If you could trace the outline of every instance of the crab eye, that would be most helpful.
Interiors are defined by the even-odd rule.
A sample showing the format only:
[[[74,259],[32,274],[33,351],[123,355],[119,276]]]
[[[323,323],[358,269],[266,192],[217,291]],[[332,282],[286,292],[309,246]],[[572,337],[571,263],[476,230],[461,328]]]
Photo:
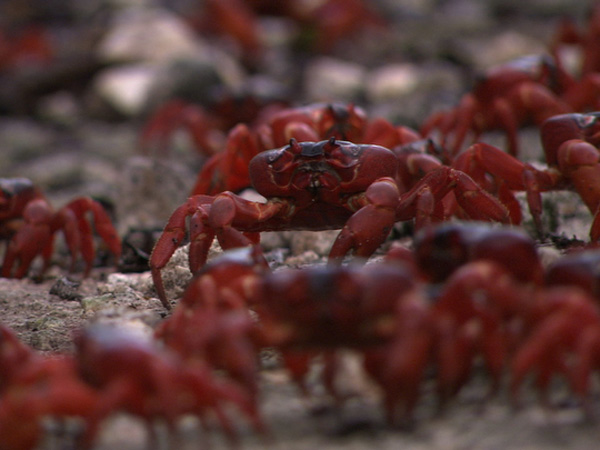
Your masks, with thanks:
[[[283,148],[269,151],[266,157],[268,165],[275,171],[285,170],[293,160],[294,156],[289,152],[287,147]]]
[[[343,167],[347,167],[355,165],[359,160],[361,152],[361,147],[350,143],[342,143],[342,145],[337,145],[336,147],[331,150],[330,155],[331,160],[335,161],[336,164]],[[339,144],[342,141],[338,141]]]

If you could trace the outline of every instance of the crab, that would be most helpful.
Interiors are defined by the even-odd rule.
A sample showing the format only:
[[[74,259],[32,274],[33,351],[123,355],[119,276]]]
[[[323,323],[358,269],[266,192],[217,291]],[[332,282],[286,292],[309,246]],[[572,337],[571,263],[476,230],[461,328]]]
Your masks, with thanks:
[[[191,191],[191,195],[206,194],[213,195],[227,190],[235,193],[251,186],[248,164],[254,156],[263,151],[283,146],[292,138],[302,141],[316,141],[333,137],[337,139],[362,142],[363,136],[368,133],[366,113],[359,107],[337,103],[323,104],[318,103],[296,108],[286,108],[265,114],[252,125],[241,123],[234,126],[228,133],[223,150],[208,159],[198,174],[195,184]]]
[[[304,380],[312,359],[323,352],[326,358],[324,380],[329,393],[338,398],[333,382],[336,369],[335,350],[341,347],[362,348],[385,342],[393,329],[397,297],[415,287],[409,271],[397,266],[391,265],[384,267],[321,267],[284,271],[273,274],[243,276],[246,287],[242,296],[245,305],[234,308],[222,302],[212,303],[228,296],[228,287],[222,284],[217,290],[210,287],[214,271],[210,269],[195,277],[183,297],[188,301],[179,303],[172,316],[161,325],[157,332],[166,345],[187,357],[202,358],[214,367],[224,369],[249,392],[256,397],[257,389],[256,380],[257,364],[255,356],[259,349],[273,346],[281,351],[284,364],[302,391],[308,393]],[[229,259],[218,265],[225,270],[228,266],[235,270]],[[248,314],[249,309],[255,312],[258,323]],[[290,294],[282,298],[281,290],[287,290]],[[237,349],[235,358],[230,357],[232,349]]]
[[[545,272],[545,284],[549,286],[578,286],[596,298],[600,298],[600,273],[597,271],[600,264],[600,250],[596,248],[584,248],[584,249],[572,252],[560,258],[549,265]]]
[[[176,97],[167,101],[154,110],[143,126],[140,134],[139,143],[140,152],[145,155],[153,153],[162,156],[168,155],[170,142],[177,131],[182,130],[190,139],[193,149],[202,157],[209,158],[218,153],[223,146],[227,146],[227,138],[229,131],[237,125],[242,123],[251,125],[255,122],[259,123],[276,112],[284,108],[285,102],[276,99],[264,100],[250,93],[237,95],[225,92],[218,95],[214,100],[201,104]]]
[[[35,25],[31,24],[18,27],[12,30],[7,27],[0,29],[0,72],[8,72],[32,66],[46,66],[53,61],[55,57],[55,53],[48,35],[48,30],[40,25]]]
[[[437,130],[441,136],[441,144],[448,147],[450,152],[455,155],[459,153],[469,132],[473,133],[473,140],[477,140],[483,132],[493,129],[500,129],[506,132],[508,152],[513,155],[517,155],[518,151],[517,129],[530,121],[538,125],[551,116],[574,111],[573,107],[564,101],[552,88],[561,75],[551,58],[544,56],[532,56],[518,59],[491,69],[477,81],[472,91],[464,95],[457,106],[450,110],[435,113],[425,120],[420,130],[423,135],[428,136]]]
[[[154,438],[152,422],[157,419],[164,419],[171,432],[175,432],[178,419],[185,415],[193,415],[199,418],[203,426],[208,426],[210,417],[214,416],[232,443],[236,443],[237,435],[224,405],[234,405],[245,415],[257,431],[262,434],[266,432],[258,412],[245,393],[233,384],[218,379],[209,367],[197,361],[193,364],[187,364],[175,353],[159,348],[156,342],[133,331],[104,324],[96,323],[81,330],[75,337],[77,367],[83,380],[101,391],[102,395],[96,415],[101,418],[118,411],[134,414],[147,423],[150,439]]]
[[[0,323],[0,393],[0,435],[1,449],[32,450],[40,444],[45,433],[44,422],[49,418],[61,421],[71,418],[78,418],[84,423],[87,439],[91,440],[96,436],[99,423],[94,420],[100,397],[100,393],[80,379],[77,373],[75,361],[68,355],[58,355],[46,356],[38,353],[18,339],[13,330]],[[82,435],[78,444],[85,446]]]
[[[382,28],[385,22],[364,0],[329,0],[313,4],[282,3],[277,1],[255,2],[240,0],[231,0],[219,1],[211,0],[206,2],[204,9],[198,19],[194,20],[201,31],[210,31],[226,36],[242,49],[247,62],[251,63],[265,50],[260,38],[260,24],[259,15],[285,16],[298,25],[302,34],[298,36],[299,44],[320,52],[329,52],[337,42],[352,36],[360,29],[368,26]]]
[[[345,347],[361,352],[385,345],[396,332],[397,310],[405,295],[410,295],[417,287],[410,270],[397,264],[357,266],[333,266],[311,267],[300,270],[290,269],[264,273],[246,269],[260,265],[251,254],[251,248],[227,250],[195,276],[172,315],[158,327],[157,336],[171,349],[184,357],[186,361],[204,361],[210,366],[224,371],[256,400],[258,393],[258,351],[266,347],[277,349],[281,354],[283,364],[303,394],[309,396],[309,391],[305,378],[316,355],[324,355],[323,381],[328,394],[338,401],[342,398],[334,384],[339,367],[337,351]],[[229,282],[222,282],[224,272],[229,273]]]
[[[544,281],[544,269],[538,253],[536,241],[521,230],[513,227],[499,226],[475,222],[467,223],[455,222],[453,223],[443,223],[433,227],[427,227],[417,233],[413,240],[413,249],[407,257],[405,249],[397,245],[391,247],[385,255],[388,260],[407,260],[416,267],[416,271],[429,283],[443,283],[459,268],[469,262],[485,260],[494,262],[508,270],[517,281],[525,284],[542,285]]]
[[[232,123],[226,137],[220,136],[222,126],[217,129],[212,116],[201,107],[179,100],[172,100],[159,109],[144,127],[141,137],[142,149],[148,149],[155,140],[160,148],[164,148],[174,131],[181,127],[187,130],[199,153],[208,157],[197,177],[191,195],[205,194],[212,195],[225,191],[238,192],[251,186],[248,164],[253,157],[263,151],[286,145],[292,137],[299,141],[317,141],[333,137],[358,143],[380,145],[392,149],[424,138],[415,131],[406,126],[395,126],[383,118],[368,119],[365,110],[353,104],[333,103],[317,103],[299,107],[282,107],[280,102],[269,103],[253,114],[254,117]]]
[[[572,19],[567,18],[562,21],[554,37],[550,47],[551,52],[559,63],[563,64],[561,54],[564,46],[577,46],[581,53],[581,65],[580,69],[581,75],[591,74],[600,72],[600,5],[596,4],[591,8],[588,20],[587,27],[584,31],[579,29]]]
[[[57,231],[62,230],[71,258],[71,272],[75,269],[78,258],[82,258],[85,264],[84,276],[88,275],[92,267],[95,254],[93,240],[92,227],[86,216],[90,213],[93,219],[93,228],[102,239],[117,261],[121,252],[120,239],[107,213],[99,203],[87,197],[78,197],[57,211],[54,211],[42,193],[30,180],[23,178],[1,178],[0,183],[0,239],[8,242],[1,271],[3,277],[23,278],[27,274],[34,259],[40,255],[43,260],[42,273],[48,268],[53,251],[54,237]]]
[[[510,369],[511,376],[510,387],[512,401],[516,406],[520,405],[520,389],[527,375],[532,372],[536,372],[535,382],[543,405],[549,406],[550,402],[548,389],[554,375],[562,375],[583,402],[585,413],[589,413],[589,380],[592,370],[598,366],[599,342],[597,338],[600,331],[600,311],[594,298],[579,287],[567,286],[556,286],[539,291],[536,295],[527,315],[529,334],[525,337],[511,360]]]
[[[506,208],[497,200],[482,189],[465,174],[445,166],[429,173],[410,190],[401,194],[395,181],[398,164],[395,154],[387,148],[375,145],[361,145],[333,138],[319,142],[298,142],[293,139],[284,147],[260,153],[250,161],[248,170],[255,190],[268,200],[264,203],[247,200],[230,192],[224,192],[215,196],[197,195],[191,197],[172,214],[155,246],[150,259],[151,272],[159,298],[165,307],[169,307],[160,272],[186,236],[186,219],[190,216],[190,270],[195,273],[204,265],[210,245],[216,236],[223,250],[258,243],[260,231],[342,229],[331,250],[329,257],[331,261],[339,261],[352,250],[357,257],[370,257],[385,240],[395,222],[416,218],[417,227],[446,218],[442,202],[444,197],[451,192],[466,215],[473,219],[506,222],[510,220]]]
[[[489,174],[493,177],[496,186],[503,186],[503,195],[498,194],[505,205],[514,204],[512,191],[518,190],[527,192],[528,206],[539,235],[543,237],[541,192],[562,189],[574,189],[594,216],[590,229],[590,239],[595,242],[600,238],[600,217],[598,210],[600,203],[600,185],[598,181],[600,173],[600,113],[595,113],[573,113],[554,116],[545,121],[541,126],[540,135],[548,169],[542,170],[521,161],[493,146],[483,143],[477,143],[470,147],[456,159],[452,166],[467,173],[484,188],[489,189]]]
[[[343,397],[334,385],[339,369],[338,351],[344,347],[363,354],[365,371],[382,387],[383,406],[390,424],[409,424],[428,367],[436,367],[439,397],[441,406],[451,399],[469,379],[476,359],[481,355],[493,379],[491,393],[496,391],[510,354],[521,335],[512,329],[527,309],[527,300],[536,286],[516,278],[509,269],[490,259],[473,260],[456,269],[439,289],[432,290],[430,284],[417,274],[415,266],[393,259],[365,265],[322,266],[264,272],[251,247],[225,251],[195,276],[172,314],[157,328],[157,337],[187,361],[199,360],[225,372],[255,400],[258,395],[257,373],[260,367],[255,356],[262,347],[274,348],[281,353],[283,364],[304,395],[310,394],[304,380],[315,355],[324,355],[323,383],[328,393],[339,403]],[[505,235],[501,229],[494,239],[500,240]],[[515,240],[517,254],[521,243]]]

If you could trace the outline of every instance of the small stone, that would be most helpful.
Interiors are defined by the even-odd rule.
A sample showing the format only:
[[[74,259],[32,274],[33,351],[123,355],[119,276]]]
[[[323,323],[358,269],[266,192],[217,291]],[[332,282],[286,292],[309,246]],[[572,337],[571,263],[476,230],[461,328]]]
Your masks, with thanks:
[[[309,64],[305,72],[305,79],[307,95],[311,102],[328,101],[350,101],[358,98],[363,93],[366,71],[363,67],[357,64],[328,57],[322,57]]]
[[[99,43],[97,52],[100,59],[107,62],[118,63],[138,61],[171,61],[181,58],[192,58],[197,56],[200,44],[192,29],[174,14],[160,8],[146,9],[131,8],[116,15],[103,40]]]
[[[104,70],[95,80],[94,86],[96,94],[113,108],[121,114],[128,117],[134,117],[139,115],[143,112],[152,89],[154,85],[159,72],[159,67],[145,64],[130,64]]]
[[[369,74],[367,78],[367,94],[371,101],[375,102],[388,101],[392,98],[398,98],[410,93],[417,87],[422,76],[416,66],[412,64],[395,64],[385,66],[376,70]]]
[[[96,296],[92,296],[86,297],[81,299],[81,305],[85,313],[96,312],[102,310],[106,308],[106,304],[114,299],[114,295],[111,293],[107,293],[102,295]]]
[[[78,291],[81,284],[80,282],[71,280],[66,277],[59,277],[56,281],[51,287],[49,291],[50,295],[55,295],[64,300],[74,301],[78,301],[82,299],[82,295]]]

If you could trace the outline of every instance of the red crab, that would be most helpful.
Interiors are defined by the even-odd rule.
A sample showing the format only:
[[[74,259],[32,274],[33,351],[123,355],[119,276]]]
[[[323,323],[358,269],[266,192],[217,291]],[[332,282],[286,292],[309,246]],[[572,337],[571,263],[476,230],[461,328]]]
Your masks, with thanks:
[[[302,141],[316,141],[333,138],[355,142],[362,142],[363,135],[367,132],[367,122],[366,113],[360,108],[353,105],[331,103],[329,104],[312,104],[304,107],[288,108],[272,111],[256,121],[252,126],[241,123],[233,127],[228,134],[223,150],[210,158],[200,171],[192,191],[192,195],[203,194],[213,195],[225,191],[237,192],[251,186],[248,166],[253,157],[263,151],[283,146],[292,138]]]
[[[493,129],[500,129],[506,132],[508,152],[516,156],[518,152],[517,129],[528,121],[538,125],[551,116],[574,111],[573,107],[565,102],[554,90],[554,86],[563,76],[550,58],[534,56],[519,59],[493,68],[479,79],[472,90],[461,98],[459,105],[449,111],[434,113],[426,120],[421,128],[421,133],[426,136],[430,135],[434,130],[438,130],[442,139],[442,145],[447,146],[452,154],[457,154],[461,149],[467,135],[472,131],[474,141],[484,132]]]
[[[144,125],[141,132],[139,144],[141,151],[146,154],[155,149],[160,154],[168,153],[169,145],[172,137],[177,130],[183,130],[189,137],[194,148],[199,154],[208,157],[218,153],[225,146],[229,130],[241,123],[251,124],[262,121],[284,107],[285,102],[276,100],[264,101],[251,94],[235,96],[229,93],[224,93],[206,106],[176,98],[168,101],[156,109]]]
[[[255,358],[258,349],[272,346],[281,350],[284,363],[302,390],[308,392],[303,380],[314,356],[325,351],[327,360],[325,378],[328,391],[336,396],[333,381],[336,368],[335,359],[331,351],[341,346],[356,348],[368,347],[386,341],[393,328],[397,298],[416,286],[410,272],[399,266],[389,265],[382,267],[319,267],[296,271],[292,270],[262,275],[245,275],[240,283],[247,287],[240,297],[245,303],[233,309],[222,301],[230,294],[226,284],[214,290],[212,283],[218,280],[220,270],[229,266],[235,271],[238,266],[227,258],[216,266],[212,265],[194,278],[183,297],[188,301],[179,303],[172,316],[159,327],[158,334],[169,347],[189,358],[202,358],[212,366],[224,369],[256,397],[256,376],[257,366]],[[249,317],[249,307],[257,314],[258,324]],[[213,280],[213,267],[217,271]]]
[[[600,267],[600,251],[597,249],[586,249],[567,254],[548,266],[545,272],[545,283],[549,286],[578,286],[595,297],[600,299],[600,273],[597,268]]]
[[[249,245],[258,241],[258,231],[305,229],[309,230],[342,229],[330,252],[330,260],[339,260],[352,250],[356,256],[368,257],[382,244],[396,221],[416,219],[417,226],[447,218],[441,200],[452,191],[459,205],[470,218],[481,220],[509,221],[507,209],[463,173],[444,166],[428,174],[410,190],[401,195],[394,179],[397,173],[398,160],[392,151],[376,145],[360,145],[333,139],[320,142],[298,142],[293,140],[285,147],[260,153],[252,159],[248,168],[255,190],[267,199],[266,203],[248,201],[230,192],[224,192],[215,196],[198,195],[191,197],[173,213],[153,251],[150,262],[153,279],[159,296],[164,305],[168,305],[160,273],[186,235],[186,219],[190,217],[190,268],[194,273],[205,263],[209,246],[216,235],[223,249]]]
[[[538,254],[536,242],[522,231],[514,228],[494,226],[481,223],[446,223],[435,226],[424,228],[415,235],[413,242],[414,249],[410,256],[414,261],[418,270],[428,282],[439,283],[445,282],[450,275],[460,267],[469,262],[484,260],[492,261],[508,270],[516,280],[522,283],[532,283],[539,286],[543,283],[544,275],[544,270]],[[389,260],[403,258],[403,253],[395,254],[399,249],[392,247],[385,256]]]
[[[549,405],[548,388],[554,375],[563,375],[574,391],[589,407],[589,378],[593,369],[598,368],[598,354],[600,347],[597,338],[600,328],[600,312],[596,300],[584,291],[578,288],[560,286],[542,290],[537,294],[528,314],[529,328],[530,332],[526,337],[513,356],[510,369],[511,375],[510,389],[512,398],[515,404],[519,405],[519,391],[527,375],[532,372],[536,372],[535,382],[544,405]]]
[[[86,215],[91,214],[93,221],[93,228],[106,244],[116,260],[120,257],[121,247],[120,240],[107,213],[99,203],[87,197],[76,198],[59,210],[55,212],[38,188],[34,186],[30,180],[22,178],[2,178],[0,182],[0,238],[8,242],[1,273],[3,277],[13,277],[20,278],[26,275],[33,261],[38,255],[42,257],[44,264],[42,272],[48,267],[53,250],[54,236],[57,231],[62,230],[72,259],[70,269],[74,269],[78,258],[82,257],[85,263],[84,276],[88,274],[92,266],[95,253],[93,242],[92,227]]]
[[[206,2],[203,14],[197,21],[201,30],[208,30],[227,36],[243,49],[246,58],[253,59],[260,55],[262,48],[259,14],[289,17],[302,29],[304,39],[312,49],[323,52],[329,52],[339,40],[354,36],[359,29],[374,25],[378,27],[383,26],[384,22],[363,0],[332,0],[316,3],[265,1],[223,0],[211,0]]]
[[[200,418],[202,426],[206,426],[211,415],[215,416],[228,437],[235,443],[236,432],[226,412],[225,404],[235,405],[261,434],[265,430],[258,412],[246,394],[233,384],[217,379],[210,368],[198,361],[193,364],[187,364],[176,354],[160,348],[152,341],[130,331],[97,323],[82,330],[75,338],[77,364],[82,378],[102,392],[97,416],[102,417],[114,412],[121,411],[136,415],[146,422],[151,434],[153,421],[157,419],[165,420],[171,432],[175,432],[178,419],[190,414]]]
[[[23,68],[33,65],[40,66],[46,65],[53,61],[55,52],[51,45],[47,30],[40,26],[34,25],[28,25],[14,30],[0,29],[0,72]]]
[[[581,52],[581,64],[580,71],[582,75],[592,74],[600,72],[600,4],[596,3],[591,9],[586,30],[580,30],[572,19],[564,19],[558,29],[551,44],[551,51],[558,62],[561,62],[561,51],[564,46],[577,46]]]
[[[490,394],[495,393],[500,385],[501,378],[511,353],[519,336],[513,329],[513,323],[519,319],[524,301],[530,293],[529,288],[518,281],[503,267],[489,260],[470,262],[456,270],[448,279],[439,292],[431,298],[427,284],[421,284],[422,294],[415,296],[405,296],[398,305],[395,331],[386,345],[365,351],[365,369],[382,386],[385,408],[389,423],[412,426],[412,413],[420,395],[426,370],[433,367],[435,371],[439,405],[441,409],[470,380],[476,361],[481,358],[492,379]]]
[[[456,270],[432,299],[428,285],[415,276],[414,267],[391,262],[344,266],[319,266],[299,270],[285,269],[265,274],[249,270],[254,260],[249,249],[236,249],[234,259],[226,252],[194,277],[176,310],[159,328],[157,334],[168,346],[189,361],[200,360],[225,371],[255,399],[258,391],[256,354],[261,347],[273,347],[281,351],[284,364],[303,391],[307,392],[304,380],[314,355],[325,354],[323,380],[328,392],[339,400],[340,396],[334,386],[338,367],[336,352],[341,348],[352,348],[364,354],[366,371],[381,385],[386,416],[391,424],[410,422],[427,367],[437,367],[438,390],[442,404],[449,399],[468,381],[476,357],[482,356],[493,378],[493,389],[497,388],[505,364],[518,336],[512,330],[512,324],[524,311],[533,285],[519,281],[506,268],[491,260],[471,262]],[[230,283],[223,282],[223,274],[230,268]],[[248,313],[248,307],[256,314],[253,320]],[[246,254],[244,264],[238,258]]]
[[[313,358],[320,353],[325,355],[325,365],[323,379],[328,392],[335,398],[340,398],[334,383],[338,367],[335,351],[344,347],[361,351],[385,344],[396,331],[397,310],[402,298],[417,287],[410,270],[396,264],[357,266],[330,266],[312,267],[300,270],[285,270],[264,274],[254,271],[240,272],[239,255],[250,255],[249,249],[235,249],[235,259],[230,258],[228,251],[215,260],[193,279],[173,314],[158,328],[157,333],[167,346],[191,361],[201,360],[216,368],[223,369],[256,399],[257,395],[257,354],[260,348],[273,347],[281,351],[283,362],[302,391],[308,393],[305,378]],[[220,275],[231,268],[230,280],[244,289],[231,294],[228,284],[220,282]],[[240,298],[233,308],[229,301],[230,297]],[[255,312],[256,320],[249,317],[249,308]],[[248,264],[255,258],[247,258]]]
[[[199,173],[191,195],[204,194],[213,195],[225,191],[237,192],[251,186],[248,165],[252,158],[263,151],[283,146],[292,138],[302,141],[318,141],[331,138],[359,143],[380,145],[392,149],[398,146],[423,139],[417,132],[406,127],[395,126],[380,117],[369,121],[364,110],[352,104],[332,103],[320,103],[291,108],[283,108],[280,102],[270,103],[253,114],[247,114],[246,120],[238,120],[232,124],[226,138],[220,137],[222,127],[216,129],[215,120],[200,107],[176,99],[159,109],[144,128],[141,138],[142,148],[148,148],[152,142],[157,141],[160,147],[165,146],[172,133],[179,127],[186,128],[199,152],[210,156]],[[223,149],[215,153],[217,148]]]
[[[510,191],[519,190],[526,192],[529,208],[539,233],[542,234],[541,216],[542,212],[541,193],[545,191],[572,188],[578,193],[594,217],[590,230],[590,236],[593,242],[600,239],[600,216],[597,211],[600,204],[600,152],[597,148],[600,143],[600,113],[574,113],[551,117],[542,124],[540,134],[549,170],[541,170],[521,161],[490,145],[483,143],[476,143],[458,157],[452,166],[469,174],[485,188],[489,188],[489,182],[485,179],[487,175],[492,175],[497,185],[505,185],[504,196],[512,195]],[[509,200],[503,200],[503,204],[509,204]]]
[[[139,144],[142,151],[146,153],[153,147],[157,147],[158,151],[166,152],[171,136],[179,129],[184,129],[189,135],[196,149],[203,154],[212,155],[222,143],[224,139],[217,120],[198,105],[178,99],[173,99],[160,106],[147,121],[142,130]]]
[[[73,358],[66,355],[47,356],[39,354],[18,339],[13,331],[6,326],[0,325],[0,402],[0,448],[14,450],[32,450],[40,444],[45,433],[44,421],[49,417],[61,420],[75,417],[83,420],[85,431],[90,440],[96,435],[98,423],[94,419],[100,396],[97,391],[79,379]]]

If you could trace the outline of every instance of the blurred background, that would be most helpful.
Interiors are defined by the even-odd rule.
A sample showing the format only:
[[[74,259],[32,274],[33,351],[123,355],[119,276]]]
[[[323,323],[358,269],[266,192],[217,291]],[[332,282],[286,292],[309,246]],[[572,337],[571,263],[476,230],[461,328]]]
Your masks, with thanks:
[[[86,0],[3,0],[0,4],[0,177],[30,177],[58,207],[76,195],[90,195],[111,208],[122,234],[133,227],[161,227],[172,210],[186,198],[207,152],[198,152],[189,134],[182,129],[164,142],[156,140],[140,144],[143,128],[160,107],[177,98],[201,107],[215,123],[214,152],[228,130],[237,122],[252,122],[266,106],[274,104],[297,105],[329,101],[352,102],[364,108],[371,117],[383,116],[394,123],[418,128],[427,115],[454,106],[484,69],[523,55],[546,53],[561,20],[568,15],[583,27],[592,1],[548,0],[300,0],[285,2],[274,0]]]

